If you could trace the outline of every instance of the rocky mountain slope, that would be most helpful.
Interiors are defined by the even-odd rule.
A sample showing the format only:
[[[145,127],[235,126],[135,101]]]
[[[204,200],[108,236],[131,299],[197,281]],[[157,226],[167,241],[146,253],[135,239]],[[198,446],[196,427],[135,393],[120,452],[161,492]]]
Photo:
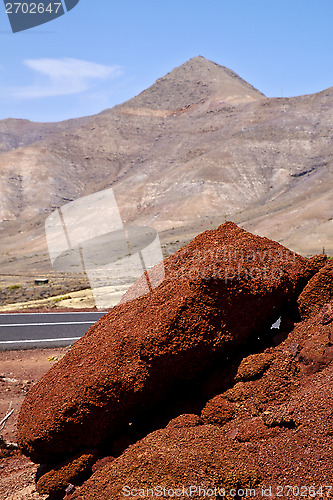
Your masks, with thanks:
[[[324,246],[328,253],[333,253],[333,219],[331,193],[333,185],[332,160],[333,87],[313,95],[289,98],[267,98],[233,72],[201,57],[196,57],[157,81],[154,85],[126,103],[91,117],[54,124],[36,124],[21,120],[5,120],[0,123],[0,227],[2,255],[18,256],[28,252],[47,253],[44,231],[45,218],[55,209],[82,196],[112,187],[124,222],[153,226],[165,241],[175,236],[184,241],[205,229],[229,219],[258,234],[266,235],[304,254],[318,253]]]

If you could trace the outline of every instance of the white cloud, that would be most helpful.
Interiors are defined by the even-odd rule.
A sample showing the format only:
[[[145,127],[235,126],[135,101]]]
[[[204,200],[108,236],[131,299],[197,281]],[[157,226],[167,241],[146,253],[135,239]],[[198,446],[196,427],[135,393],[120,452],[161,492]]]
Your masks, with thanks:
[[[86,91],[98,82],[115,78],[123,74],[119,66],[108,66],[82,60],[71,58],[54,59],[44,58],[42,59],[29,59],[24,61],[24,65],[38,73],[38,81],[30,85],[26,86],[12,88],[10,93],[13,97],[30,99],[31,98],[47,97],[74,94]]]

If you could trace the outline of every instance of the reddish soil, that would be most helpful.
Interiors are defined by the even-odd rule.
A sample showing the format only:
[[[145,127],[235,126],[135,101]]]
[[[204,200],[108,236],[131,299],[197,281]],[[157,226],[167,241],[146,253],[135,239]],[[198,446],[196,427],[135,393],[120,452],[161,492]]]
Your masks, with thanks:
[[[36,308],[26,309],[22,310],[10,311],[11,314],[15,314],[22,313],[20,314],[31,313],[51,313],[72,312],[85,312],[98,311],[97,307],[89,308],[59,308],[57,307],[56,309],[52,308]],[[1,311],[0,314],[7,314],[9,313],[5,311]]]
[[[68,354],[33,387],[24,400],[18,423],[19,446],[37,463],[50,463],[59,461],[87,448],[98,447],[103,441],[124,431],[126,425],[141,414],[144,409],[154,411],[158,401],[171,397],[180,381],[189,381],[211,364],[218,354],[225,354],[273,322],[304,283],[304,274],[307,268],[307,260],[289,251],[277,243],[251,234],[231,223],[225,223],[216,230],[206,231],[165,261],[166,276],[162,284],[148,294],[114,308],[90,328],[85,336],[76,342]],[[142,283],[141,279],[128,291],[127,296],[136,295]],[[150,279],[161,271],[159,264],[150,273]],[[226,248],[230,258],[222,257]]]

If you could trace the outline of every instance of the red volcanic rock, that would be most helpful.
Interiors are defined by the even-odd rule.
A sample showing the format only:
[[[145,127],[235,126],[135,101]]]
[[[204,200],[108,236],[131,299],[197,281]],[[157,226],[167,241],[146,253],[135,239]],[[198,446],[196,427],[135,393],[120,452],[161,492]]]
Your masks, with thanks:
[[[87,451],[59,465],[45,474],[38,480],[36,489],[39,494],[47,494],[52,498],[62,498],[66,492],[68,486],[72,483],[76,484],[91,472],[91,468],[96,459],[97,454],[95,450]]]
[[[162,398],[172,397],[172,392],[180,380],[190,380],[208,366],[216,356],[227,352],[276,320],[281,309],[296,296],[304,285],[304,276],[307,260],[268,239],[253,235],[228,222],[214,230],[204,232],[165,261],[165,278],[162,284],[145,295],[115,307],[89,329],[85,336],[75,343],[71,350],[29,391],[21,408],[18,423],[18,440],[20,448],[35,462],[50,463],[88,448],[94,448],[132,423],[140,413],[156,407]],[[142,278],[127,292],[127,299],[142,286]],[[150,274],[150,280],[162,270],[159,264]]]
[[[192,414],[183,414],[173,419],[168,423],[167,428],[175,428],[190,427],[194,427],[202,424],[202,421],[198,415]]]
[[[266,440],[279,434],[280,430],[276,427],[272,427],[270,428],[266,425],[264,423],[262,418],[258,416],[253,416],[255,417],[246,418],[240,422],[237,423],[237,427],[235,427],[227,431],[227,436],[232,439],[238,442],[256,442],[262,440]]]
[[[96,461],[96,462],[92,467],[92,471],[93,473],[105,467],[105,465],[106,465],[112,462],[115,458],[111,456],[106,456],[102,458]]]
[[[235,405],[226,399],[224,399],[222,395],[218,395],[208,402],[204,408],[201,413],[202,422],[222,425],[226,422],[232,419],[235,413]]]
[[[332,301],[329,303],[325,304],[320,312],[320,322],[325,325],[326,324],[328,324],[333,321],[333,306]]]
[[[309,278],[316,273],[327,264],[328,260],[327,255],[325,254],[318,254],[320,255],[315,255],[311,257],[308,259],[306,268],[305,272],[308,276]]]
[[[295,428],[301,423],[298,409],[301,390],[311,390],[311,384],[316,373],[324,371],[330,365],[333,358],[333,350],[330,340],[333,333],[333,322],[323,325],[321,321],[321,313],[311,319],[298,323],[289,334],[286,340],[274,348],[267,349],[265,352],[248,356],[241,361],[237,373],[251,374],[251,377],[246,377],[241,382],[236,375],[234,385],[224,392],[215,396],[205,406],[201,414],[202,420],[224,428],[230,438],[237,441],[254,441],[271,437],[277,433],[272,431],[277,427],[286,428]],[[255,378],[253,368],[265,367],[265,370],[255,370]],[[311,404],[306,411],[311,412]],[[227,418],[221,418],[225,413]]]
[[[225,392],[216,396],[206,404],[201,414],[202,420],[196,415],[182,415],[170,422],[167,427],[151,434],[127,449],[121,456],[91,476],[70,500],[115,500],[123,498],[130,491],[136,499],[148,497],[147,490],[161,493],[158,498],[169,499],[172,492],[189,492],[190,485],[202,487],[201,496],[198,490],[193,490],[192,499],[199,500],[204,497],[204,489],[208,498],[245,498],[244,492],[245,488],[255,488],[255,494],[248,493],[246,497],[288,498],[288,491],[293,491],[296,497],[301,490],[306,498],[310,498],[314,493],[329,492],[333,479],[333,422],[332,417],[333,395],[333,364],[329,358],[321,357],[320,370],[303,370],[304,363],[313,363],[331,346],[329,340],[333,333],[333,323],[321,324],[320,314],[311,319],[298,323],[281,344],[269,350],[271,357],[270,364],[253,378],[237,382]],[[258,366],[253,355],[244,359],[240,366]],[[227,413],[229,418],[220,417]],[[266,495],[262,493],[264,487]]]
[[[313,276],[305,287],[298,299],[298,304],[301,317],[305,319],[317,314],[321,310],[325,303],[329,303],[333,296],[333,260],[331,260]]]
[[[289,408],[288,404],[284,404],[270,407],[263,413],[262,418],[263,422],[269,427],[277,427],[275,426],[283,427],[292,428],[296,427],[297,423],[293,415],[293,409]]]
[[[262,488],[272,488],[273,493],[292,484],[297,494],[297,488],[314,486],[319,493],[324,477],[329,489],[333,481],[332,461],[333,457],[333,423],[331,418],[333,401],[333,364],[328,361],[319,373],[305,373],[296,368],[303,363],[302,357],[293,352],[293,347],[297,342],[302,350],[319,336],[329,338],[333,329],[333,324],[321,325],[318,317],[299,323],[282,344],[274,348],[274,360],[260,378],[237,383],[229,390],[207,403],[202,413],[203,425],[195,415],[179,416],[180,421],[191,422],[191,426],[170,425],[151,434],[130,447],[118,458],[91,476],[73,496],[73,500],[116,500],[124,497],[124,493],[133,492],[133,498],[143,498],[145,493],[161,486],[167,490],[158,497],[165,499],[170,498],[170,491],[197,485],[210,490],[210,498],[237,498],[234,490],[256,488],[255,497],[260,497]],[[221,404],[227,397],[238,400],[233,407],[233,420],[216,418],[214,425],[206,423],[204,413],[209,414],[210,421],[221,414]],[[204,494],[193,490],[192,498],[199,500]],[[220,489],[216,494],[212,493],[215,488]],[[284,377],[289,383],[283,383]]]
[[[218,427],[211,425],[200,425],[192,427],[168,428],[162,429],[152,433],[126,450],[121,456],[94,474],[71,498],[79,500],[114,500],[128,498],[153,498],[158,497],[164,499],[172,497],[191,498],[196,500],[204,498],[203,490],[207,491],[206,498],[231,498],[223,494],[232,488],[255,488],[260,482],[260,471],[245,445],[230,440]],[[211,494],[216,487],[216,495]],[[200,486],[201,490],[194,490]]]
[[[262,353],[254,354],[247,357],[243,359],[238,369],[235,379],[236,382],[250,380],[257,377],[261,376],[264,372],[270,365],[272,361],[273,357],[269,352],[264,352]]]

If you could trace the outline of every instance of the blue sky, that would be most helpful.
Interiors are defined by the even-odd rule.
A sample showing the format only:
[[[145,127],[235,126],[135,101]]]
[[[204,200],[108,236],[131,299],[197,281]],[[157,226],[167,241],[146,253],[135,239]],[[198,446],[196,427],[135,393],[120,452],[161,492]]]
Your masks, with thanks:
[[[206,0],[202,2],[183,0],[158,0],[117,2],[110,0],[80,0],[79,4],[65,15],[37,28],[13,34],[2,2],[0,6],[0,39],[2,48],[0,58],[0,118],[24,118],[36,121],[57,121],[96,113],[129,99],[152,84],[155,80],[192,57],[201,55],[233,70],[269,97],[291,96],[317,92],[333,85],[333,0],[279,0]]]

